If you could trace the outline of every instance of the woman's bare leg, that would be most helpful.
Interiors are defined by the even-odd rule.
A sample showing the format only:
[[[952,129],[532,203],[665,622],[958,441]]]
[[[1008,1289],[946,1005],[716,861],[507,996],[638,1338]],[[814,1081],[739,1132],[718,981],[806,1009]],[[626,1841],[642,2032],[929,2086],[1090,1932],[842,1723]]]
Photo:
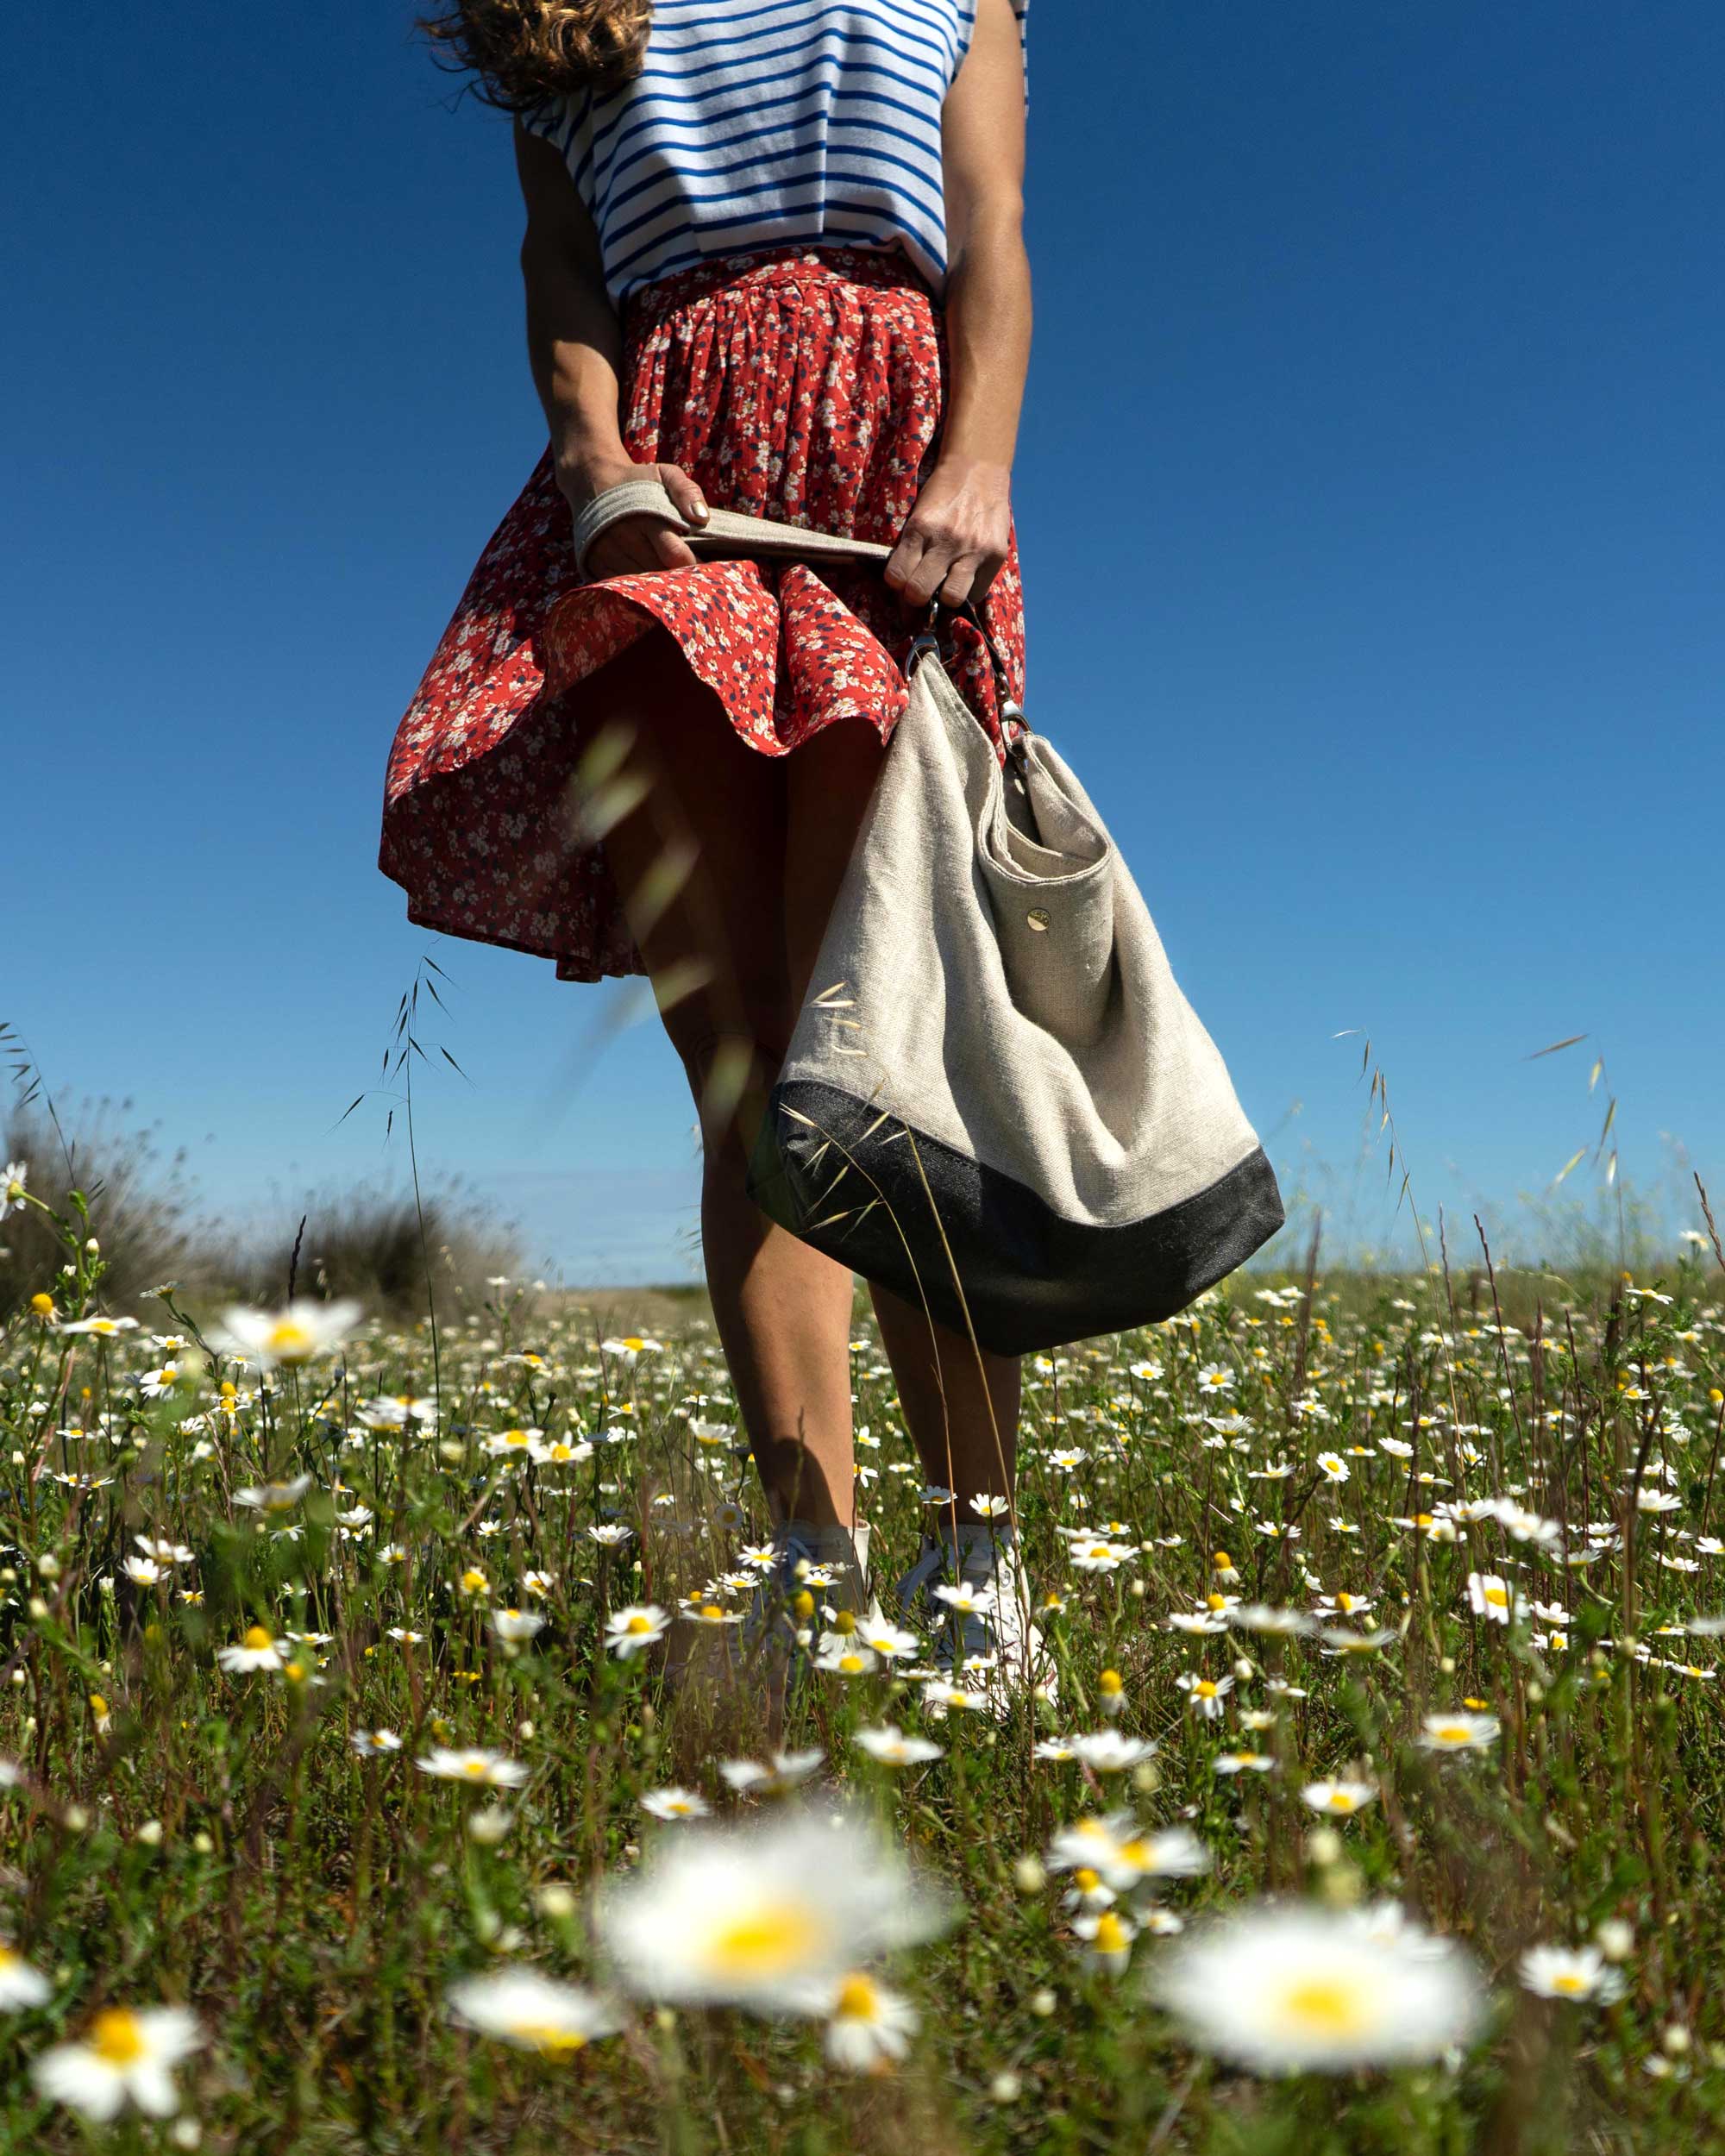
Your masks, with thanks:
[[[871,1299],[910,1432],[930,1481],[956,1492],[959,1522],[977,1518],[969,1501],[976,1495],[1012,1497],[1020,1399],[1020,1361],[984,1351],[890,1291],[871,1285]],[[822,933],[852,849],[856,829],[884,750],[872,726],[862,721],[835,723],[786,759],[788,800],[785,908],[788,971],[800,994],[806,993]]]
[[[852,1302],[850,1275],[770,1221],[745,1194],[746,1163],[796,1010],[785,960],[786,771],[799,757],[771,758],[743,743],[668,633],[656,626],[607,665],[607,777],[586,791],[638,945],[699,1109],[704,1145],[701,1225],[708,1288],[741,1413],[775,1519],[850,1526],[855,1519],[848,1347]]]
[[[980,1495],[1012,1500],[1014,1491],[1021,1382],[1021,1358],[1000,1356],[973,1344],[968,1337],[932,1319],[921,1308],[876,1283],[870,1286],[873,1307],[909,1426],[930,1482],[955,1494],[957,1505],[939,1508],[941,1523],[970,1524],[980,1518],[970,1501]]]

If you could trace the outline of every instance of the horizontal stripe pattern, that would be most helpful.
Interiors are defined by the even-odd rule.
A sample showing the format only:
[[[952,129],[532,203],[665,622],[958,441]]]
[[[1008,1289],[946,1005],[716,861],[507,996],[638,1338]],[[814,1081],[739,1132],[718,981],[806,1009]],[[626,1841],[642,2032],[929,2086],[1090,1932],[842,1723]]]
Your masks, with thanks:
[[[524,115],[524,125],[559,148],[599,233],[607,287],[613,303],[667,273],[714,255],[804,241],[900,247],[938,292],[947,270],[940,110],[974,33],[977,0],[656,0],[644,66],[629,84],[602,97],[584,91]],[[1012,0],[1018,17],[1028,102],[1026,0]]]

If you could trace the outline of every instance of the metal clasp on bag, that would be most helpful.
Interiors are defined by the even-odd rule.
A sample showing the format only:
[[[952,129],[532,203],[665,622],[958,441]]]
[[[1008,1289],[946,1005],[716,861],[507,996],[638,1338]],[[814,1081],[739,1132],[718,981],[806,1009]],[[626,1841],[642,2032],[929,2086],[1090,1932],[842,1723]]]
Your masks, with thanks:
[[[1000,711],[1002,736],[1007,755],[1012,761],[1020,780],[1027,781],[1029,774],[1029,761],[1026,739],[1029,730],[1028,721],[1020,705],[1009,695],[1002,699]]]
[[[903,670],[906,681],[913,678],[917,668],[924,658],[932,655],[941,659],[950,655],[943,649],[937,630],[940,603],[938,598],[930,601],[926,616],[908,648]]]

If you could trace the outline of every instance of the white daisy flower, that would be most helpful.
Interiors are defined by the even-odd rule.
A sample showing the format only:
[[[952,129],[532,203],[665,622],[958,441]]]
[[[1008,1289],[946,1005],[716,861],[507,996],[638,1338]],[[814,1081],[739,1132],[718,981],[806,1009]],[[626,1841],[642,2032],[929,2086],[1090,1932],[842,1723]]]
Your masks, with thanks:
[[[269,1313],[236,1306],[229,1307],[212,1335],[213,1346],[255,1361],[266,1369],[278,1365],[298,1366],[334,1351],[350,1336],[363,1317],[360,1303],[348,1299],[326,1304],[298,1298],[277,1313]]]
[[[606,1648],[619,1659],[629,1659],[662,1637],[671,1623],[668,1613],[656,1604],[623,1606],[611,1613],[605,1621]]]
[[[806,2010],[828,2016],[825,2047],[827,2058],[843,2071],[877,2073],[907,2055],[911,2039],[919,2026],[918,2014],[908,2000],[864,1972],[854,1971],[834,1983],[810,1988]]]
[[[1582,2002],[1620,1996],[1624,1983],[1619,1972],[1608,1967],[1604,1955],[1596,1945],[1573,1949],[1551,1945],[1537,1945],[1527,1949],[1519,1957],[1518,1971],[1522,1986],[1540,1997]]]
[[[948,1921],[944,1904],[910,1875],[899,1852],[869,1826],[793,1810],[767,1827],[740,1829],[701,1826],[658,1842],[638,1871],[605,1883],[597,1904],[599,1941],[630,1990],[669,2002],[729,2003],[768,2012],[809,2013],[820,1985],[839,1981],[861,1963],[932,1935]]]
[[[53,1990],[48,1979],[25,1960],[11,1945],[0,1942],[0,2011],[18,2011],[41,2004],[50,1997]]]
[[[1483,1996],[1477,1970],[1459,1949],[1407,1927],[1400,1938],[1377,1938],[1347,1916],[1308,1906],[1270,1903],[1212,1922],[1181,1942],[1155,1969],[1153,1995],[1182,2023],[1196,2046],[1263,2075],[1309,2071],[1335,2072],[1433,2059],[1468,2040],[1481,2018]]]
[[[1498,1738],[1501,1726],[1497,1717],[1487,1714],[1459,1713],[1456,1714],[1427,1714],[1421,1717],[1422,1729],[1419,1742],[1427,1749],[1440,1752],[1483,1751]]]
[[[1475,1614],[1499,1625],[1508,1626],[1516,1611],[1518,1600],[1515,1591],[1500,1575],[1470,1572],[1466,1579],[1470,1602]]]
[[[875,1727],[860,1728],[854,1733],[854,1742],[875,1760],[888,1765],[902,1766],[925,1764],[944,1756],[944,1748],[929,1739],[905,1733],[893,1725],[888,1724]]]
[[[1314,1811],[1331,1815],[1352,1815],[1373,1802],[1378,1793],[1373,1784],[1359,1781],[1339,1779],[1317,1781],[1305,1785],[1301,1791],[1302,1801]]]
[[[415,1765],[429,1776],[479,1785],[510,1788],[520,1786],[529,1779],[530,1768],[495,1750],[481,1748],[463,1749],[433,1746],[427,1756],[416,1759]]]
[[[232,1495],[235,1502],[248,1508],[275,1513],[291,1511],[311,1486],[312,1477],[308,1472],[282,1482],[273,1482],[236,1489]]]
[[[450,1987],[446,1998],[452,2015],[470,2028],[519,2048],[554,2058],[569,2055],[593,2040],[612,2034],[620,2026],[620,2017],[603,2001],[585,1989],[549,1979],[528,1966],[511,1966],[472,1977]]]
[[[205,2040],[194,2016],[181,2007],[162,2007],[137,2010],[113,2007],[97,2014],[82,2041],[55,2046],[32,2062],[31,2076],[41,2095],[99,2122],[114,2119],[128,2103],[153,2118],[172,2115],[179,2104],[172,2070]]]
[[[1124,1890],[1149,1877],[1195,1876],[1209,1868],[1208,1854],[1184,1826],[1146,1833],[1127,1808],[1103,1815],[1088,1815],[1056,1831],[1050,1846],[1047,1862],[1055,1870],[1091,1869],[1113,1888]]]
[[[774,1752],[768,1764],[742,1758],[719,1762],[719,1772],[728,1787],[739,1793],[748,1792],[758,1795],[780,1795],[811,1777],[825,1761],[825,1753],[819,1747],[793,1752]]]
[[[230,1673],[248,1673],[260,1670],[276,1671],[285,1667],[279,1644],[267,1628],[254,1625],[247,1629],[239,1645],[225,1645],[216,1650],[216,1659],[221,1667]]]
[[[1158,1745],[1152,1740],[1126,1736],[1112,1727],[1100,1732],[1076,1735],[1068,1739],[1072,1755],[1096,1772],[1120,1772],[1138,1765],[1156,1754]]]
[[[668,1821],[703,1818],[709,1815],[710,1807],[699,1795],[675,1785],[646,1793],[640,1800],[641,1808],[654,1817]]]

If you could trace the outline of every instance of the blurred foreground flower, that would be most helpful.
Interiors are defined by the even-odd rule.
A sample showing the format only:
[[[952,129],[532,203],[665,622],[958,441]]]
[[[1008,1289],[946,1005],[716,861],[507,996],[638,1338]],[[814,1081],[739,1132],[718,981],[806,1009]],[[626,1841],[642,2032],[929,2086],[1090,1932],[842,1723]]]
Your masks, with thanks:
[[[292,1509],[310,1487],[312,1479],[309,1473],[304,1473],[285,1482],[273,1482],[260,1485],[237,1488],[233,1493],[233,1502],[248,1508],[270,1512],[284,1512]]]
[[[699,1795],[676,1784],[644,1794],[640,1800],[642,1808],[656,1818],[669,1821],[706,1817],[712,1808]]]
[[[1124,1892],[1154,1877],[1195,1877],[1208,1868],[1208,1852],[1184,1825],[1145,1833],[1128,1808],[1103,1815],[1087,1815],[1057,1829],[1048,1852],[1048,1865],[1054,1870],[1091,1869],[1110,1887]]]
[[[254,1360],[264,1367],[301,1365],[334,1351],[352,1333],[362,1319],[362,1305],[348,1299],[326,1303],[298,1298],[274,1313],[240,1306],[229,1307],[211,1343],[223,1351]]]
[[[906,2055],[919,2019],[909,2001],[863,1972],[852,1972],[837,1982],[812,1989],[807,2009],[829,2017],[824,2047],[829,2060],[850,2071],[881,2073]]]
[[[1485,1750],[1496,1740],[1501,1725],[1494,1714],[1476,1713],[1427,1714],[1421,1716],[1421,1734],[1417,1741],[1427,1750],[1452,1752]]]
[[[928,1739],[901,1732],[895,1725],[886,1724],[880,1727],[858,1728],[854,1733],[854,1743],[880,1763],[895,1767],[928,1763],[944,1756],[944,1748]]]
[[[605,2002],[583,1989],[546,1978],[531,1968],[519,1965],[468,1978],[452,1986],[447,1996],[452,2015],[467,2026],[518,2047],[553,2057],[568,2055],[597,2038],[612,2034],[620,2026],[619,2017]]]
[[[1390,1929],[1353,1915],[1271,1902],[1219,1920],[1191,1936],[1157,1965],[1151,1978],[1152,1996],[1184,2026],[1195,2046],[1262,2074],[1336,2071],[1428,2060],[1469,2037],[1481,2017],[1483,1997],[1477,1967],[1459,1949],[1405,1921]]]
[[[480,1785],[510,1788],[521,1786],[529,1777],[529,1767],[500,1752],[482,1748],[455,1749],[434,1745],[427,1756],[415,1759],[416,1767],[430,1776]]]
[[[875,1957],[933,1936],[950,1921],[944,1897],[913,1878],[900,1853],[869,1826],[819,1810],[781,1814],[770,1827],[694,1827],[661,1844],[637,1874],[606,1883],[597,1906],[599,1940],[630,1990],[663,2001],[738,2005],[765,2012],[805,2014],[827,2012],[822,1992]]]
[[[627,1659],[656,1642],[669,1626],[669,1614],[656,1604],[627,1605],[612,1611],[605,1620],[606,1648],[619,1659]]]
[[[247,1629],[239,1645],[224,1645],[216,1650],[216,1659],[221,1667],[230,1673],[247,1673],[260,1670],[275,1671],[283,1669],[284,1658],[278,1642],[266,1627],[254,1625]]]
[[[1573,1949],[1543,1944],[1527,1949],[1519,1959],[1518,1971],[1522,1985],[1538,1996],[1580,2002],[1596,1998],[1609,2001],[1621,1996],[1626,1986],[1621,1972],[1607,1966],[1603,1952],[1597,1946]]]
[[[41,2095],[100,2122],[114,2118],[128,2101],[148,2115],[170,2116],[179,2106],[171,2070],[204,2041],[194,2015],[181,2008],[165,2007],[137,2011],[115,2007],[97,2014],[84,2041],[54,2046],[33,2062],[32,2076]]]
[[[818,1747],[789,1752],[774,1751],[767,1764],[744,1759],[729,1759],[719,1762],[719,1774],[732,1790],[762,1796],[781,1796],[813,1774],[825,1762],[825,1753]]]
[[[0,1942],[0,2010],[14,2011],[41,2004],[51,1996],[52,1987],[47,1979],[22,1958],[13,1946]]]

